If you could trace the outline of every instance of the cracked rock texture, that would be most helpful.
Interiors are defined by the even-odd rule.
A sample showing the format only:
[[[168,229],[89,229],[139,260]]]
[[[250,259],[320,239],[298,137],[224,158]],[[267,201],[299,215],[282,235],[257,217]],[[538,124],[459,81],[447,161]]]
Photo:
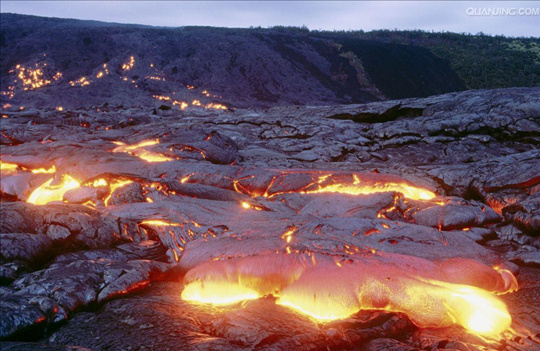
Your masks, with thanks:
[[[1,124],[1,153],[2,167],[0,238],[0,337],[2,350],[134,350],[155,349],[218,350],[348,349],[381,350],[538,348],[540,255],[540,88],[516,88],[500,90],[470,91],[423,98],[326,107],[277,107],[266,110],[211,111],[203,110],[154,112],[150,109],[107,106],[74,110],[32,109],[7,113]],[[314,254],[341,262],[383,257],[403,257],[403,263],[427,262],[454,272],[444,262],[467,262],[484,267],[499,266],[516,274],[522,290],[502,296],[512,314],[515,333],[493,341],[481,339],[456,326],[434,329],[418,328],[406,314],[363,310],[344,320],[322,324],[277,303],[272,296],[224,307],[189,303],[181,299],[185,273],[197,267],[288,253]],[[57,201],[43,205],[27,203],[34,190],[50,179],[59,184],[66,174],[79,181],[80,186],[67,192]],[[377,188],[376,193],[346,193],[343,186]],[[417,199],[406,187],[420,188],[436,197]]]

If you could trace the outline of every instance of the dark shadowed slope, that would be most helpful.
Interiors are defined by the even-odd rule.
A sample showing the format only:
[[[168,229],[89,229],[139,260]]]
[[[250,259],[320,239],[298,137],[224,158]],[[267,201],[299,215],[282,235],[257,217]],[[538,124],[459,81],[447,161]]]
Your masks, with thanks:
[[[309,31],[279,28],[271,29],[231,29],[200,27],[164,28],[6,14],[2,14],[1,42],[2,54],[0,70],[2,79],[3,103],[27,106],[54,106],[75,107],[83,105],[108,103],[130,105],[147,105],[156,101],[157,95],[170,102],[176,100],[179,107],[184,100],[190,106],[195,99],[203,105],[219,103],[229,106],[246,107],[265,107],[278,105],[303,104],[325,105],[374,101],[381,99],[431,95],[465,89],[465,85],[445,60],[439,58],[426,49],[402,45],[379,43],[345,37],[325,38]]]

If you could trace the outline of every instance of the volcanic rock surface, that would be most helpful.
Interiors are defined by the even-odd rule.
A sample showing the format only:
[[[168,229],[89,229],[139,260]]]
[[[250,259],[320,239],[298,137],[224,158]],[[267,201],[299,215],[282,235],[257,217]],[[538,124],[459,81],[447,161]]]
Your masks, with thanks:
[[[2,200],[0,263],[1,348],[6,350],[203,349],[225,350],[344,349],[534,349],[539,347],[540,215],[540,89],[515,88],[500,90],[462,92],[423,98],[329,107],[277,107],[265,111],[159,110],[105,106],[75,110],[35,109],[5,113],[1,120]],[[498,337],[476,335],[448,317],[444,307],[455,303],[450,299],[423,298],[434,310],[422,309],[418,301],[424,289],[411,294],[409,286],[433,289],[442,294],[458,285],[476,286],[487,292],[510,292],[500,298],[508,304],[513,326]],[[220,306],[190,301],[187,290],[214,283],[235,288],[245,288],[258,297]],[[305,293],[320,293],[314,300],[330,303],[334,312],[342,308],[348,315],[331,321],[316,320],[290,302]],[[369,284],[388,284],[402,295],[366,289]],[[346,298],[354,289],[365,289],[362,301]],[[522,288],[515,291],[514,275]]]

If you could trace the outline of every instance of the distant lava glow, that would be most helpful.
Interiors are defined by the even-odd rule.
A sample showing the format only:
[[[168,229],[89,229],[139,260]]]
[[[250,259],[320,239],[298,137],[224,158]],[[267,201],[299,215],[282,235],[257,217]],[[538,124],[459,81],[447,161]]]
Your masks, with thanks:
[[[135,60],[133,56],[130,56],[129,61],[121,65],[123,66],[121,67],[123,71],[127,71],[131,70],[134,66],[135,64]]]
[[[468,271],[467,261],[452,260],[453,269],[447,270],[448,261],[437,264],[420,259],[412,259],[407,263],[415,265],[413,270],[403,268],[402,257],[382,258],[376,255],[369,258],[338,265],[327,257],[322,256],[314,260],[306,254],[269,254],[265,255],[207,262],[189,270],[184,279],[185,287],[181,298],[192,302],[218,304],[230,304],[271,294],[277,298],[276,303],[293,309],[319,321],[328,321],[346,318],[361,310],[384,310],[405,313],[418,327],[444,327],[457,324],[476,334],[494,337],[508,329],[511,324],[511,318],[505,304],[489,291],[507,292],[516,288],[512,285],[508,286],[505,279],[495,270],[486,266],[481,268],[481,272],[485,271],[494,283],[485,290],[473,285],[485,285],[479,272],[467,278],[467,285],[461,283],[465,274],[459,274],[460,269],[464,272]]]
[[[45,78],[46,75],[45,70],[47,66],[47,63],[43,63],[37,62],[33,67],[20,65],[21,64],[16,65],[15,69],[18,80],[20,81],[22,85],[24,90],[33,90],[38,89],[44,86],[51,84],[52,80],[59,80],[62,76],[61,72],[57,72],[53,77]]]

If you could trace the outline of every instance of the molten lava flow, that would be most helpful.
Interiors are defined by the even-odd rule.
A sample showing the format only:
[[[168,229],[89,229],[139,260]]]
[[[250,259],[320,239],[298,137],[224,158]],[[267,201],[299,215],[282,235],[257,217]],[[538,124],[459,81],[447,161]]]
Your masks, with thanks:
[[[181,224],[172,222],[170,222],[163,220],[155,219],[151,219],[149,220],[145,220],[139,223],[139,224],[144,225],[165,226],[181,226]]]
[[[277,303],[292,308],[317,320],[326,321],[345,318],[361,310],[385,310],[405,313],[418,327],[444,327],[457,324],[474,333],[494,337],[508,329],[511,323],[511,318],[505,305],[492,293],[474,286],[455,283],[464,279],[460,276],[448,276],[445,272],[453,273],[470,269],[465,261],[451,260],[438,264],[413,257],[404,264],[402,255],[393,256],[372,254],[369,259],[337,260],[324,256],[314,259],[315,254],[268,254],[263,255],[212,261],[204,263],[188,271],[184,279],[185,287],[182,298],[189,301],[217,304],[227,304],[271,294],[278,297]],[[498,276],[492,287],[500,286],[503,290],[508,288],[504,277]],[[488,274],[497,276],[497,272],[487,266],[479,264],[480,272],[487,270]],[[479,279],[478,284],[483,285],[483,277],[479,272],[470,276]],[[282,235],[285,240],[291,235],[288,231]],[[458,265],[450,270],[448,265]]]
[[[175,158],[168,157],[162,154],[158,153],[145,149],[145,147],[154,145],[159,144],[159,140],[157,139],[155,140],[148,140],[142,141],[136,144],[130,145],[117,141],[113,144],[119,145],[111,151],[114,152],[124,152],[134,156],[136,156],[148,162],[162,162],[171,161]]]
[[[265,189],[252,189],[250,186],[250,181],[254,176],[249,176],[233,180],[234,189],[238,192],[247,194],[253,197],[262,196],[270,198],[279,195],[290,193],[308,194],[323,193],[337,193],[353,195],[363,195],[387,192],[397,192],[403,194],[404,197],[416,200],[431,200],[435,198],[436,194],[426,189],[415,186],[400,178],[394,175],[387,174],[383,175],[365,174],[326,174],[311,178],[312,181],[295,189],[292,189],[282,186],[288,183],[287,178],[290,174],[293,178],[297,175],[302,176],[312,176],[308,173],[291,172],[287,173],[283,173],[273,177]]]
[[[0,161],[0,170],[2,175],[8,175],[17,173],[18,169],[19,171],[19,166],[15,164],[9,163],[7,163]]]
[[[225,284],[218,282],[206,282],[198,281],[186,286],[182,293],[182,299],[187,301],[212,304],[217,305],[225,305],[232,304],[243,301],[256,299],[260,297],[256,291],[242,286],[243,285],[231,283]]]
[[[430,200],[436,197],[436,194],[428,190],[413,186],[406,183],[384,182],[379,182],[362,184],[362,181],[355,175],[353,175],[354,181],[352,184],[337,183],[326,185],[324,183],[329,176],[321,176],[317,182],[319,185],[318,189],[311,190],[307,190],[303,193],[322,193],[326,192],[335,193],[340,193],[354,195],[362,195],[386,192],[398,192],[407,198],[418,200]]]
[[[68,175],[63,175],[58,183],[53,183],[54,178],[49,179],[49,180],[34,190],[31,194],[26,202],[38,205],[43,205],[55,201],[62,201],[64,193],[70,190],[80,187],[80,182]]]
[[[91,184],[86,184],[86,186],[90,186],[95,188],[100,187],[108,187],[108,195],[104,198],[104,203],[107,207],[109,204],[109,202],[115,190],[130,184],[134,182],[131,180],[114,180],[108,181],[105,179],[101,178],[101,179],[94,180]]]
[[[271,254],[273,255],[255,256],[231,260],[206,262],[188,271],[184,278],[185,288],[182,294],[182,299],[195,302],[218,304],[229,304],[248,299],[254,299],[271,294],[277,294],[286,286],[297,280],[303,269],[303,263],[290,255]]]
[[[33,173],[38,174],[42,173],[47,174],[51,174],[56,172],[56,168],[57,167],[53,166],[48,169],[43,168],[33,169],[30,171]]]
[[[450,297],[450,302],[448,303],[449,315],[455,319],[455,323],[459,324],[471,331],[483,335],[496,335],[502,333],[510,327],[511,323],[511,318],[504,303],[490,294],[480,289],[474,287],[430,281],[433,285],[448,289]]]
[[[394,268],[393,276],[389,277],[388,268],[377,267],[372,273],[358,271],[371,267],[356,267],[352,265],[341,268],[330,268],[305,272],[299,280],[285,289],[277,303],[291,307],[318,320],[330,320],[346,318],[360,310],[378,309],[406,313],[418,327],[442,327],[458,324],[472,332],[483,335],[497,335],[510,328],[511,318],[504,303],[491,293],[475,287],[432,280],[424,280]]]

